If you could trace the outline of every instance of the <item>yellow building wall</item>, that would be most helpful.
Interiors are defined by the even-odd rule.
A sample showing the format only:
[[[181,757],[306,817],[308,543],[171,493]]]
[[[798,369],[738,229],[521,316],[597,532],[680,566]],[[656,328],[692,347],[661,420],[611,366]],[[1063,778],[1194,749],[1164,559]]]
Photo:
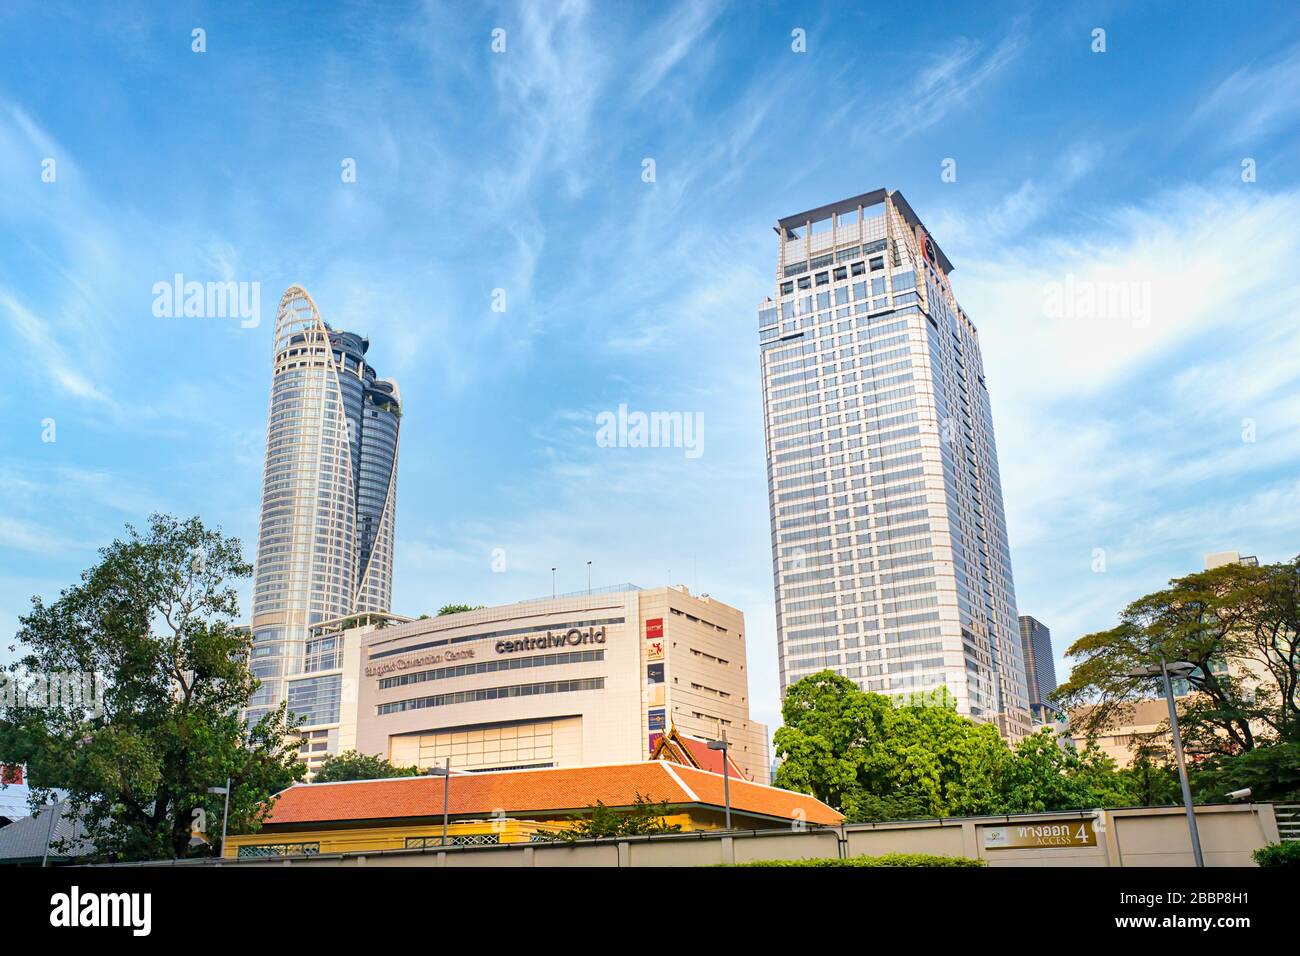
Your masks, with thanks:
[[[406,840],[410,838],[425,838],[433,841],[430,846],[435,846],[442,836],[442,823],[421,824],[341,829],[315,829],[308,826],[303,829],[229,836],[222,855],[227,858],[237,858],[240,846],[273,846],[290,844],[319,843],[319,854],[370,852],[407,849]],[[534,833],[562,830],[572,825],[569,820],[537,821],[508,819],[451,823],[448,829],[449,840],[461,837],[496,834],[500,843],[529,843]],[[664,816],[666,823],[680,825],[682,832],[719,828],[717,824],[707,821],[695,821],[687,812]]]

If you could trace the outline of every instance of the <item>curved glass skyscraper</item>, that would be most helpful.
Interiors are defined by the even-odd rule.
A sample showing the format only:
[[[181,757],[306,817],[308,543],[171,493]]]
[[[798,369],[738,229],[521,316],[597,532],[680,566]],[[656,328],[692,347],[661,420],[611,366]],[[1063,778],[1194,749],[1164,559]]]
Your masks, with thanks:
[[[338,721],[341,692],[341,649],[335,637],[310,637],[312,625],[366,611],[386,612],[390,609],[395,525],[395,494],[400,423],[400,394],[395,382],[380,379],[366,360],[368,340],[354,333],[334,330],[323,320],[308,291],[295,284],[284,293],[277,312],[262,505],[253,598],[253,674],[263,682],[250,704],[249,718],[254,720],[286,699],[291,711],[307,718],[306,728],[322,728],[307,737],[328,746]]]

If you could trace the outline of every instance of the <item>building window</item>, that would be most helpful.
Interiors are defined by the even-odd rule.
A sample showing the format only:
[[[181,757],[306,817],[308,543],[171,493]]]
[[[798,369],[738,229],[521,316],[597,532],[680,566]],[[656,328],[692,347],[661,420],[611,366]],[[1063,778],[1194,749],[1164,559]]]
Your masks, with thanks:
[[[307,642],[305,648],[305,658],[303,670],[307,672],[312,672],[336,669],[342,666],[342,654],[343,638],[338,636],[333,636]]]
[[[527,656],[452,666],[410,673],[379,680],[378,688],[382,690],[418,683],[499,671],[587,662],[604,661],[605,653],[602,649]]]
[[[338,723],[341,694],[342,675],[336,674],[289,682],[287,692],[288,708],[291,713],[305,718],[308,725]]]
[[[392,702],[379,705],[376,710],[379,715],[465,703],[518,697],[547,695],[559,693],[604,690],[605,678],[597,678],[554,681],[529,684],[484,688]]]

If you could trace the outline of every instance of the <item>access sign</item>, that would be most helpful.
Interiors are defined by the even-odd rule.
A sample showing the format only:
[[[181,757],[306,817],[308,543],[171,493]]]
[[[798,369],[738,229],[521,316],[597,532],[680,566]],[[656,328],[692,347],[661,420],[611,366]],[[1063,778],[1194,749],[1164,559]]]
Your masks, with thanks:
[[[1097,838],[1092,820],[1075,820],[1056,823],[1024,824],[1010,824],[981,827],[985,849],[1018,848],[1097,847]]]

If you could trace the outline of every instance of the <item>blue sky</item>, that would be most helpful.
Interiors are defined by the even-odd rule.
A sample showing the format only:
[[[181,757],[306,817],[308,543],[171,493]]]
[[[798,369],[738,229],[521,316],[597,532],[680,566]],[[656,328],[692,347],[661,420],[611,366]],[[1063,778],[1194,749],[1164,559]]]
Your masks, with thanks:
[[[1277,560],[1295,554],[1300,503],[1300,285],[1300,19],[1289,4],[961,4],[599,3],[522,4],[167,4],[8,3],[0,13],[0,355],[0,634],[11,634],[32,593],[54,597],[127,522],[143,523],[151,510],[197,515],[255,544],[275,304],[290,282],[305,284],[331,324],[369,335],[374,365],[400,382],[404,399],[394,611],[416,615],[450,601],[505,602],[550,593],[552,565],[561,591],[615,582],[687,583],[746,611],[755,716],[777,722],[776,662],[755,307],[773,289],[774,219],[884,185],[903,192],[953,262],[956,295],[980,328],[1000,455],[1019,608],[1052,627],[1058,654],[1076,636],[1110,624],[1121,605],[1226,548]],[[179,273],[189,280],[259,282],[261,323],[153,316],[153,286]],[[704,450],[598,447],[596,416],[619,406],[703,414]],[[1066,283],[1139,283],[1151,302],[1145,318],[1048,314],[1044,289]],[[1093,29],[1106,30],[1106,52],[1091,52]],[[206,53],[191,50],[193,29],[206,30]],[[956,160],[957,181],[941,181],[943,160]],[[792,30],[806,31],[806,53],[792,51]],[[505,289],[506,311],[492,311],[493,289]],[[490,50],[496,28],[505,30],[505,53]]]

